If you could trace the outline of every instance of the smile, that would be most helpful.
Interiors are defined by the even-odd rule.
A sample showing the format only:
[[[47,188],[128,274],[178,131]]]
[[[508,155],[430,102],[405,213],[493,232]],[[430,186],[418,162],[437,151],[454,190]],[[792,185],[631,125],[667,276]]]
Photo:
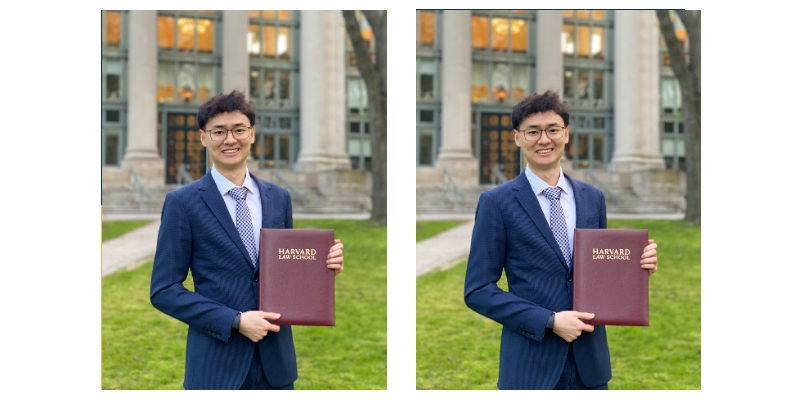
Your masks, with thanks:
[[[544,149],[542,150],[537,150],[536,153],[539,154],[547,154],[553,152],[553,149]]]
[[[235,153],[239,151],[239,149],[231,149],[227,150],[223,150],[222,153],[225,154],[231,154]]]

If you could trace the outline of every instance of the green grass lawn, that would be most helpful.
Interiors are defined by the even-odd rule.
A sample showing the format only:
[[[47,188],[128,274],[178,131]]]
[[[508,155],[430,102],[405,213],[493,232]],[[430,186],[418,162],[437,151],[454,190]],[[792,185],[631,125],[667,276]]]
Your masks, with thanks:
[[[344,271],[336,279],[336,327],[293,327],[297,357],[299,378],[295,383],[296,389],[386,389],[386,227],[376,227],[369,221],[339,220],[295,220],[295,228],[334,229],[336,238],[341,239],[345,247]],[[187,325],[157,311],[149,302],[149,286],[153,262],[149,262],[138,269],[116,273],[103,279],[102,286],[102,389],[182,389]],[[190,280],[185,284],[192,289]]]
[[[650,278],[650,327],[607,326],[612,363],[613,378],[609,383],[609,389],[640,389],[644,390],[667,389],[700,389],[700,227],[689,227],[682,221],[652,220],[609,220],[609,228],[649,229],[649,237],[658,243],[659,271]],[[418,389],[496,389],[501,326],[467,308],[463,299],[463,290],[466,261],[449,270],[435,272],[417,279],[417,349],[416,360]],[[498,284],[506,291],[507,287],[504,276]]]
[[[462,220],[444,220],[440,221],[416,221],[416,241],[419,242],[462,224],[467,221]]]
[[[102,221],[102,242],[115,238],[136,229],[149,223],[154,222],[149,220],[125,220],[121,221]]]

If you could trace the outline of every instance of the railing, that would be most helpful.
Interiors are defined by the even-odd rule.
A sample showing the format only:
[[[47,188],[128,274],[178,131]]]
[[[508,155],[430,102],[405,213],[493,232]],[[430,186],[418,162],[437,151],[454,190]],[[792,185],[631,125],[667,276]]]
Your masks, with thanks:
[[[177,180],[179,184],[184,185],[188,184],[193,182],[194,180],[189,174],[188,172],[185,164],[182,164],[177,167]]]
[[[615,202],[619,200],[620,196],[617,192],[607,185],[589,170],[583,170],[586,174],[590,179],[591,183],[599,187],[603,191],[607,198]]]
[[[149,202],[151,197],[149,192],[136,173],[133,168],[129,168],[129,180],[130,188],[134,195],[134,199],[137,203],[139,210],[144,210]]]
[[[302,202],[305,198],[305,196],[297,187],[292,184],[286,179],[275,169],[271,170],[272,175],[276,177],[279,182],[280,186],[286,189],[290,192],[292,199],[298,200]],[[319,194],[322,196],[322,193]]]
[[[492,184],[497,185],[507,182],[508,180],[502,172],[503,164],[495,164],[491,170],[491,178]]]
[[[446,197],[453,203],[454,207],[454,211],[463,211],[465,200],[465,196],[462,190],[452,175],[446,167],[443,168],[444,182],[444,188]]]

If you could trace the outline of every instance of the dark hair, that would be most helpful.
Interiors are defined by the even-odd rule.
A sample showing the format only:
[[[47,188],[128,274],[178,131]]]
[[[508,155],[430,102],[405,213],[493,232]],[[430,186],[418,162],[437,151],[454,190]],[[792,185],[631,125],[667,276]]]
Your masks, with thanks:
[[[557,93],[551,90],[547,90],[544,94],[534,94],[524,99],[514,106],[512,113],[512,121],[514,129],[518,129],[521,122],[530,115],[552,111],[562,117],[565,126],[569,126],[569,111],[565,103],[561,101]]]
[[[204,129],[207,122],[214,117],[219,114],[238,111],[245,115],[249,120],[251,126],[255,125],[255,111],[253,107],[242,92],[235,90],[228,94],[220,94],[215,96],[200,106],[197,116],[198,124],[200,129]]]

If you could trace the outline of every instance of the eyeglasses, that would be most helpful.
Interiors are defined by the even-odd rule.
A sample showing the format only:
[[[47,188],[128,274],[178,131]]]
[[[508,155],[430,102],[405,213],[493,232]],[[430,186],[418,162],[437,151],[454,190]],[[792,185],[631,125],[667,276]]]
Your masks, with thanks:
[[[525,139],[529,141],[536,141],[540,139],[542,132],[546,132],[546,135],[552,140],[556,140],[562,138],[565,131],[566,126],[552,126],[545,129],[540,130],[535,128],[523,131],[522,132]]]
[[[238,126],[231,129],[225,129],[215,128],[207,131],[213,141],[223,141],[227,136],[229,131],[233,133],[234,138],[239,140],[248,138],[250,135],[250,131],[251,127]]]

